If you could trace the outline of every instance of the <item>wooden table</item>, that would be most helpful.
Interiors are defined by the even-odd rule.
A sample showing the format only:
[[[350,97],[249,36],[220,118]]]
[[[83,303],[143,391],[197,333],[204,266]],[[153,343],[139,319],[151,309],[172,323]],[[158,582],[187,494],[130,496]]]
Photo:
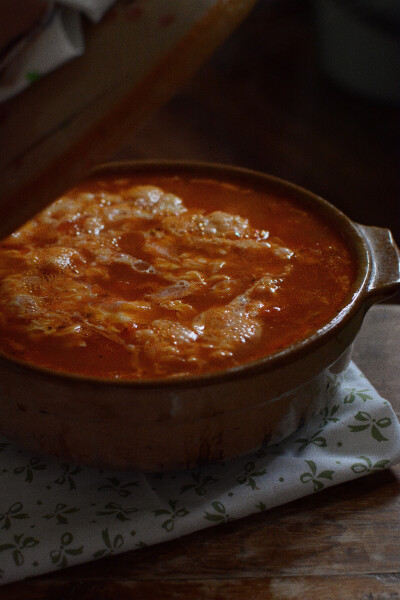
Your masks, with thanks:
[[[118,600],[132,599],[177,600],[183,599],[232,600],[299,600],[400,600],[400,466],[335,487],[289,504],[230,523],[192,534],[180,539],[46,575],[0,588],[0,599],[5,600],[37,599]],[[372,308],[356,341],[354,359],[383,396],[390,400],[398,414],[400,410],[400,372],[399,368],[400,344],[400,306],[385,304]]]

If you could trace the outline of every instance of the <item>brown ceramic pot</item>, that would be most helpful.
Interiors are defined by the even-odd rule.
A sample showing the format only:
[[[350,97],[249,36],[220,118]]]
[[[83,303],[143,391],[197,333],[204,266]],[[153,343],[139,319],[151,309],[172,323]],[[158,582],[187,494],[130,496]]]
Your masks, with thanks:
[[[136,381],[117,381],[62,374],[39,368],[0,355],[0,430],[7,437],[36,452],[55,455],[74,462],[123,470],[134,469],[154,471],[192,467],[210,461],[225,459],[256,449],[263,443],[275,442],[294,432],[311,414],[320,409],[325,397],[323,392],[333,375],[341,374],[348,363],[352,344],[367,310],[372,304],[388,297],[400,288],[400,254],[388,230],[356,224],[329,203],[306,190],[270,176],[234,167],[196,163],[154,161],[110,164],[97,168],[95,173],[140,171],[146,173],[160,170],[166,173],[185,172],[210,178],[224,176],[232,181],[286,192],[309,209],[323,214],[346,238],[353,249],[357,262],[357,278],[342,309],[331,321],[304,340],[266,358],[222,372],[175,379]]]

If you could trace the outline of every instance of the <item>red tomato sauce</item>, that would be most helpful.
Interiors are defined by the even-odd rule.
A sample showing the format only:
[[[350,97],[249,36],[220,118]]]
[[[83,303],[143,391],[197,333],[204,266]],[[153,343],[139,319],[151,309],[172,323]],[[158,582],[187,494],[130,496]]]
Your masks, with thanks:
[[[200,374],[236,366],[274,353],[305,338],[330,321],[340,310],[355,278],[355,264],[346,241],[324,218],[282,194],[244,187],[229,182],[182,176],[133,174],[128,176],[101,176],[84,181],[0,243],[0,350],[6,354],[40,366],[66,372],[113,379],[145,379]]]

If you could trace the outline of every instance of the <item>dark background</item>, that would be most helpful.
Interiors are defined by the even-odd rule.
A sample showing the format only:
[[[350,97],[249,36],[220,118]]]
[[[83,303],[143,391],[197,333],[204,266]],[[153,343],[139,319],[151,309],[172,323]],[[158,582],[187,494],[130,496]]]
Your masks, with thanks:
[[[358,222],[390,228],[399,244],[400,239],[399,110],[395,105],[358,94],[333,82],[320,66],[320,51],[313,3],[305,0],[259,0],[251,14],[183,89],[148,122],[142,128],[127,147],[122,149],[115,158],[184,158],[235,164],[266,172],[295,182],[326,198]]]

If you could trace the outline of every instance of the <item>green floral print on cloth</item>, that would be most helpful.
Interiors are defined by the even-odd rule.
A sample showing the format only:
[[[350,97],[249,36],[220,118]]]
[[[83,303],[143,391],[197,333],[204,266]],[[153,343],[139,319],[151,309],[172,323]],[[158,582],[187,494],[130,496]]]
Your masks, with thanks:
[[[400,459],[400,427],[390,404],[379,396],[355,365],[351,365],[342,377],[334,379],[325,391],[324,408],[302,428],[281,443],[234,460],[193,470],[162,474],[124,473],[86,468],[43,456],[35,456],[0,437],[0,580],[2,584],[165,541],[279,505],[326,488],[395,465]]]

